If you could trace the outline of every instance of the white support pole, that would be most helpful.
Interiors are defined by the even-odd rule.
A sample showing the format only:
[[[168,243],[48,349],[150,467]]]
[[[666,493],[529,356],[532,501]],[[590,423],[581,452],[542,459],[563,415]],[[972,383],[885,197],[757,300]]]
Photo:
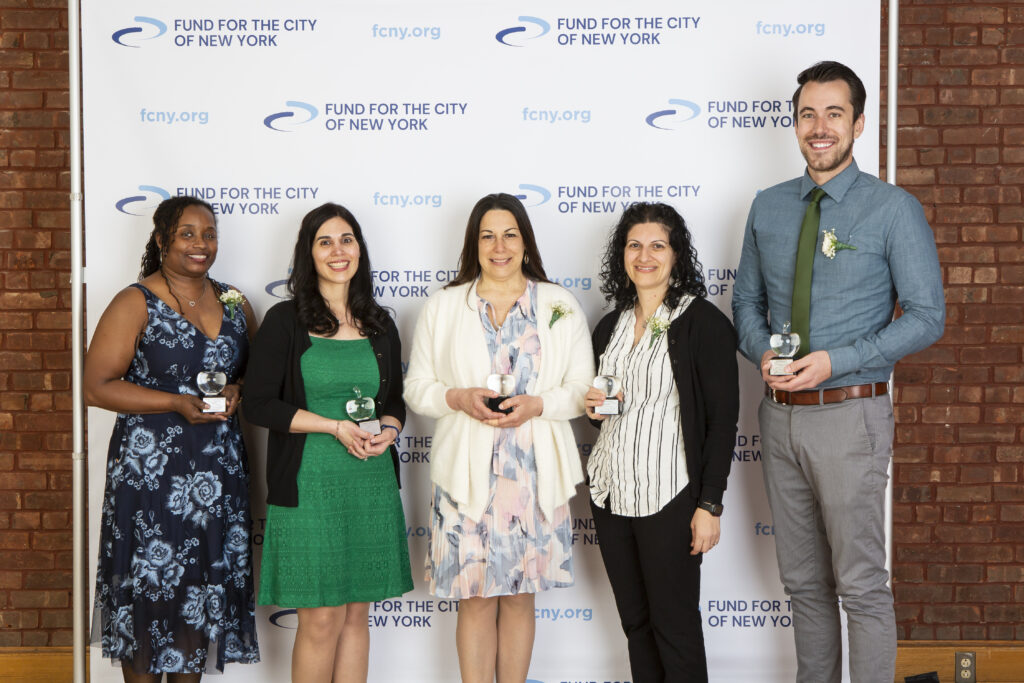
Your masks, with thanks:
[[[899,62],[899,0],[889,0],[887,67],[887,117],[886,140],[886,181],[891,184],[896,185],[897,145],[897,98]],[[893,484],[894,466],[891,458],[888,470],[887,494],[885,498],[885,517],[887,530],[886,541],[886,567],[892,584],[893,558],[892,526],[893,514]],[[894,398],[892,381],[890,378],[890,395]]]
[[[86,651],[89,636],[87,628],[87,526],[85,512],[87,496],[86,453],[84,434],[84,406],[82,384],[84,307],[83,302],[83,223],[81,105],[81,41],[79,0],[68,0],[69,107],[70,121],[70,150],[71,311],[72,397],[73,575],[73,683],[86,683]]]
[[[887,182],[896,185],[897,145],[897,104],[899,52],[899,0],[889,0],[887,88],[887,129],[886,142],[887,146],[886,165]]]

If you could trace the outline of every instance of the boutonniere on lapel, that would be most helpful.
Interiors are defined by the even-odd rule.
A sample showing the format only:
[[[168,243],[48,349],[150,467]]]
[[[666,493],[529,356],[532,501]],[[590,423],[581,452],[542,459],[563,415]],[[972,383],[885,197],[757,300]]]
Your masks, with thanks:
[[[644,326],[650,330],[651,335],[649,348],[652,348],[659,338],[669,327],[669,323],[665,318],[653,316],[646,321]]]
[[[219,297],[219,301],[227,306],[229,311],[230,319],[234,320],[236,307],[242,304],[244,298],[240,291],[236,289],[229,289],[221,294]]]
[[[557,302],[551,305],[551,316],[549,322],[549,329],[553,327],[556,322],[560,319],[568,316],[572,314],[572,309],[570,309],[568,305],[562,302]]]
[[[823,230],[823,238],[821,250],[824,255],[831,260],[835,258],[837,251],[844,250],[856,250],[855,246],[840,241],[836,236],[835,229],[830,230]]]

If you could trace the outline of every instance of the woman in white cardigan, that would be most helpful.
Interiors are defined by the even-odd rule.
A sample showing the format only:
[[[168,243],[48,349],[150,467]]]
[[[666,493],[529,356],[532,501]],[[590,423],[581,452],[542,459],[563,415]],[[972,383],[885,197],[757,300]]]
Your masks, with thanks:
[[[583,477],[578,451],[569,420],[584,413],[583,398],[594,376],[591,342],[584,314],[572,294],[546,278],[529,219],[520,201],[509,194],[491,194],[478,201],[469,218],[457,278],[429,298],[417,324],[403,395],[409,408],[437,421],[431,454],[432,514],[426,577],[435,596],[460,600],[456,636],[462,680],[510,683],[526,680],[534,637],[534,593],[573,584],[569,501]],[[516,387],[499,403],[497,393],[483,386],[491,375],[512,375]]]

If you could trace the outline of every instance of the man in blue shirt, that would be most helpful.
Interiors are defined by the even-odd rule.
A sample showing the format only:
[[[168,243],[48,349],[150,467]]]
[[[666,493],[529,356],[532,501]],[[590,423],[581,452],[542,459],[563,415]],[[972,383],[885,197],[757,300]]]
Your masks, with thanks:
[[[743,355],[759,366],[768,391],[759,408],[765,484],[773,516],[781,581],[791,598],[798,665],[797,682],[840,682],[842,647],[837,595],[848,616],[850,676],[856,683],[891,683],[894,677],[896,634],[892,596],[885,567],[884,499],[894,426],[887,383],[897,360],[933,344],[943,333],[945,306],[934,236],[915,197],[858,170],[851,149],[864,128],[865,86],[851,69],[835,62],[821,62],[800,73],[793,100],[797,140],[807,165],[804,175],[761,192],[751,205],[733,299],[733,315]],[[800,279],[809,287],[809,315],[803,303],[806,330],[798,357],[783,369],[790,374],[770,375],[770,336],[800,314]],[[797,269],[798,242],[802,231],[815,242],[801,253],[801,262],[813,268]],[[903,314],[892,319],[897,301]]]

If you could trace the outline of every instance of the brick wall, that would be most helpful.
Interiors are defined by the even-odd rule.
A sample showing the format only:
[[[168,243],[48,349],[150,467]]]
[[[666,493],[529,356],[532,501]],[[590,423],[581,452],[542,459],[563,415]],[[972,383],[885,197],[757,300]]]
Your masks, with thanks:
[[[1021,243],[1024,178],[1024,5],[1012,2],[987,4],[902,0],[900,63],[899,181],[920,199],[936,232],[949,302],[947,332],[939,344],[897,366],[895,586],[902,639],[1020,639],[1024,633],[1024,574],[1024,357],[1024,247]],[[70,644],[70,451],[68,213],[66,14],[64,0],[0,0],[0,607],[0,646]]]
[[[71,641],[71,567],[70,368],[69,199],[67,21],[66,0],[0,0],[0,646],[70,645]]]
[[[935,233],[946,289],[948,321],[941,342],[899,364],[896,373],[894,583],[901,640],[1010,640],[1024,637],[1024,344],[1024,263],[1022,190],[1024,186],[1024,6],[1019,2],[972,3],[902,0],[901,7],[897,181],[921,200]]]

